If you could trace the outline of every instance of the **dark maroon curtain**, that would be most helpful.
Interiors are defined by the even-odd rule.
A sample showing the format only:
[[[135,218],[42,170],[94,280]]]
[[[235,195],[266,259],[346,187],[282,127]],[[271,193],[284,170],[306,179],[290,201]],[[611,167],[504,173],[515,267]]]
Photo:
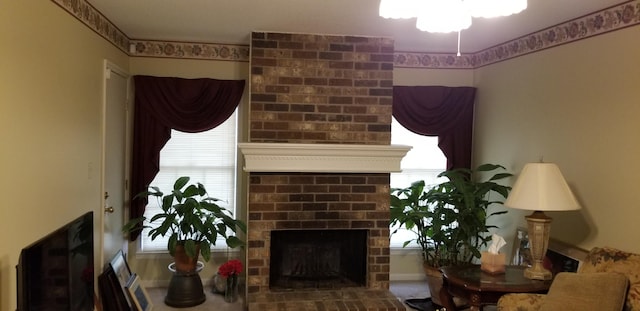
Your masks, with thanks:
[[[470,168],[471,164],[472,132],[473,123],[474,103],[476,89],[472,87],[417,86],[393,86],[393,115],[400,124],[415,133],[430,136],[439,136],[439,147],[447,158],[447,169],[458,168]]]
[[[134,133],[132,153],[131,199],[130,220],[143,216],[147,202],[146,197],[133,199],[137,194],[148,189],[149,185],[159,171],[159,152],[170,138],[171,129],[192,133],[205,131],[214,128],[222,123],[231,116],[241,99],[245,84],[245,80],[219,80],[203,78],[197,79],[188,79],[169,77],[134,76],[135,92]],[[140,232],[134,232],[129,236],[132,241],[138,237]]]

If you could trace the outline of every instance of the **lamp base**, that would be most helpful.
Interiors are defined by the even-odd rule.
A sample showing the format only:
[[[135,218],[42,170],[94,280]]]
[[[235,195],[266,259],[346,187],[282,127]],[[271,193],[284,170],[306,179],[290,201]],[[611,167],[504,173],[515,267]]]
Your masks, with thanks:
[[[524,217],[527,221],[530,246],[530,250],[532,258],[532,266],[526,269],[525,270],[524,274],[526,278],[540,280],[550,280],[552,277],[552,272],[543,267],[543,261],[546,256],[550,230],[551,218],[547,216],[541,211],[534,211],[531,215]]]
[[[548,280],[552,279],[552,272],[539,265],[534,265],[531,267],[527,268],[524,272],[524,276],[529,279],[540,280]]]

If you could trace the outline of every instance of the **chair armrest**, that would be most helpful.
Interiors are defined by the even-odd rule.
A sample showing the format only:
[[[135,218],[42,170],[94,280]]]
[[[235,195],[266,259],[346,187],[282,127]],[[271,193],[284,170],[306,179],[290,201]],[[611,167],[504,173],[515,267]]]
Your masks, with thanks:
[[[561,310],[566,311],[599,310],[619,311],[623,310],[629,281],[626,276],[622,274],[613,272],[589,273],[575,273],[561,272],[556,275],[540,310],[551,311]]]
[[[512,293],[505,295],[500,298],[497,304],[497,311],[535,311],[539,310],[546,296],[547,295],[541,294]]]

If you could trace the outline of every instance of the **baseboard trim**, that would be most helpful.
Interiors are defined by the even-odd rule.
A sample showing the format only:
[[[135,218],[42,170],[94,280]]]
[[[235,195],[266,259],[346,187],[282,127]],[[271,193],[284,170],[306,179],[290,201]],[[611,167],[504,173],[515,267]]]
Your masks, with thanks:
[[[424,273],[408,273],[406,274],[390,274],[390,281],[421,281],[426,280],[426,277]]]
[[[155,288],[162,287],[166,288],[169,286],[170,280],[150,280],[144,281],[144,280],[140,283],[146,288]],[[202,279],[203,287],[208,287],[212,285],[212,281],[210,277],[206,279]]]
[[[401,274],[395,273],[397,274],[390,274],[389,281],[422,281],[426,280],[425,274],[421,273],[409,273]],[[169,287],[169,280],[142,280],[141,285],[146,288]],[[212,286],[210,277],[209,279],[202,279],[204,287]]]

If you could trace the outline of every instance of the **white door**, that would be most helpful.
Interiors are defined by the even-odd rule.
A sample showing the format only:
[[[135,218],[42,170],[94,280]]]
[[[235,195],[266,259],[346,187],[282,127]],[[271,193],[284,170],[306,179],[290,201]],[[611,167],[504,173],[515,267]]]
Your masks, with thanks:
[[[103,201],[103,210],[99,215],[102,231],[100,235],[101,241],[97,256],[102,260],[100,267],[104,267],[120,249],[125,250],[127,244],[121,230],[125,219],[127,187],[127,166],[128,118],[128,74],[113,64],[105,60],[104,69],[103,135],[103,163],[102,167]]]

